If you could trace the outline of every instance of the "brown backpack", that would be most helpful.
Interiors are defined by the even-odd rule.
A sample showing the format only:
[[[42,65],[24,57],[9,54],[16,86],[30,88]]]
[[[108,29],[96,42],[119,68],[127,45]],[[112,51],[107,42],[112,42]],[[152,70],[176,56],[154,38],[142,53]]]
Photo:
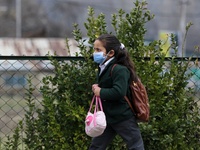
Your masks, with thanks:
[[[148,122],[149,120],[150,110],[149,106],[149,102],[147,92],[145,87],[139,79],[138,82],[136,82],[132,81],[132,82],[129,87],[130,87],[131,95],[131,99],[129,100],[127,96],[124,96],[125,99],[129,105],[131,109],[135,114],[137,118],[138,122]],[[111,70],[111,75],[114,68],[117,64],[114,64]]]

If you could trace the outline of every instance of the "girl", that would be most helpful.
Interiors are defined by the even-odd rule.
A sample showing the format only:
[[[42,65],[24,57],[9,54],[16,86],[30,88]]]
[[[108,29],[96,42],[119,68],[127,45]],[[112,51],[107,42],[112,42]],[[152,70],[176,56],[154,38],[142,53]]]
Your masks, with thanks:
[[[100,97],[102,101],[103,109],[106,116],[107,126],[103,134],[97,137],[93,138],[89,150],[105,150],[108,145],[114,138],[116,134],[120,135],[126,144],[129,150],[144,150],[143,140],[135,117],[124,97],[126,95],[130,97],[129,85],[132,80],[137,81],[137,77],[134,65],[130,58],[126,49],[124,45],[120,43],[118,39],[114,36],[109,34],[104,34],[97,38],[94,43],[94,50],[93,57],[95,62],[99,64],[98,84],[93,84],[92,89],[95,95]],[[114,64],[118,64],[113,68],[112,68]]]

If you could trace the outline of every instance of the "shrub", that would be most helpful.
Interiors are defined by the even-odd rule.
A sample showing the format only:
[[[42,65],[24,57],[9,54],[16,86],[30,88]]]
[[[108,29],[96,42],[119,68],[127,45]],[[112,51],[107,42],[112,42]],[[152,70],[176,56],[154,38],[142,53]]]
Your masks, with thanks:
[[[147,3],[136,0],[134,7],[129,14],[120,9],[117,14],[112,14],[112,24],[115,34],[126,47],[129,51],[136,66],[139,75],[144,85],[146,85],[149,97],[151,114],[150,121],[147,123],[139,124],[143,137],[146,150],[198,150],[200,132],[199,127],[200,120],[199,113],[199,109],[193,97],[194,90],[187,87],[188,81],[191,75],[187,73],[190,61],[183,58],[178,58],[177,53],[177,48],[174,35],[170,35],[172,44],[169,48],[174,52],[173,56],[167,59],[162,50],[162,41],[154,41],[147,45],[144,44],[144,36],[146,32],[144,24],[154,18],[146,8]],[[42,109],[35,109],[31,94],[32,90],[30,81],[30,87],[27,91],[27,98],[29,109],[25,118],[25,125],[24,129],[27,136],[22,140],[26,145],[26,149],[32,149],[43,150],[41,149],[56,150],[73,149],[80,150],[87,149],[91,139],[87,137],[84,131],[84,121],[92,96],[91,86],[95,80],[97,67],[92,61],[91,56],[93,52],[92,47],[86,47],[84,38],[76,23],[73,32],[74,38],[77,42],[81,52],[76,54],[84,57],[84,60],[66,62],[56,60],[50,56],[51,62],[55,68],[54,70],[55,76],[46,76],[43,80],[44,85],[40,88],[43,95]],[[89,7],[88,12],[88,18],[84,25],[87,31],[88,41],[91,45],[97,37],[103,33],[107,33],[105,19],[105,15],[102,13],[95,17],[95,13],[93,8]],[[117,136],[109,147],[108,150],[116,150],[125,149],[125,146],[121,138]],[[34,119],[33,115],[34,111],[38,113],[38,117]],[[190,24],[186,28],[188,32]]]

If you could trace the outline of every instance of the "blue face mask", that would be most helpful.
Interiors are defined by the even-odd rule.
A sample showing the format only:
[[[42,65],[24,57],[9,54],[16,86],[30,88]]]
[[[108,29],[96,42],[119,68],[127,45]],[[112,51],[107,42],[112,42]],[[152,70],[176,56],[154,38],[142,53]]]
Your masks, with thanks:
[[[93,52],[93,56],[94,62],[95,62],[99,64],[103,63],[106,58],[106,55],[105,57],[103,52],[95,52],[94,54]]]

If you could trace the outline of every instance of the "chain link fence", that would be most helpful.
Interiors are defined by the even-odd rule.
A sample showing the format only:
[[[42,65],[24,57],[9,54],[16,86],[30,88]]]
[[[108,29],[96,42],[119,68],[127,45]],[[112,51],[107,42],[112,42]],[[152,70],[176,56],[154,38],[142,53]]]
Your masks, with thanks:
[[[39,106],[42,99],[42,95],[39,90],[42,83],[42,77],[49,75],[53,75],[54,66],[52,66],[47,56],[32,56],[34,57],[28,56],[0,56],[0,87],[1,85],[0,94],[0,128],[1,130],[0,135],[1,141],[4,141],[8,135],[12,135],[13,131],[17,125],[19,121],[23,119],[24,117],[26,106],[25,94],[28,87],[27,79],[32,75],[32,83],[35,89],[33,95]],[[194,87],[196,91],[195,100],[200,102],[200,68],[199,62],[194,59],[191,63],[188,71],[195,73],[188,82],[188,86]],[[76,57],[58,57],[55,59],[67,60],[65,61],[74,60],[79,60],[84,58]]]

